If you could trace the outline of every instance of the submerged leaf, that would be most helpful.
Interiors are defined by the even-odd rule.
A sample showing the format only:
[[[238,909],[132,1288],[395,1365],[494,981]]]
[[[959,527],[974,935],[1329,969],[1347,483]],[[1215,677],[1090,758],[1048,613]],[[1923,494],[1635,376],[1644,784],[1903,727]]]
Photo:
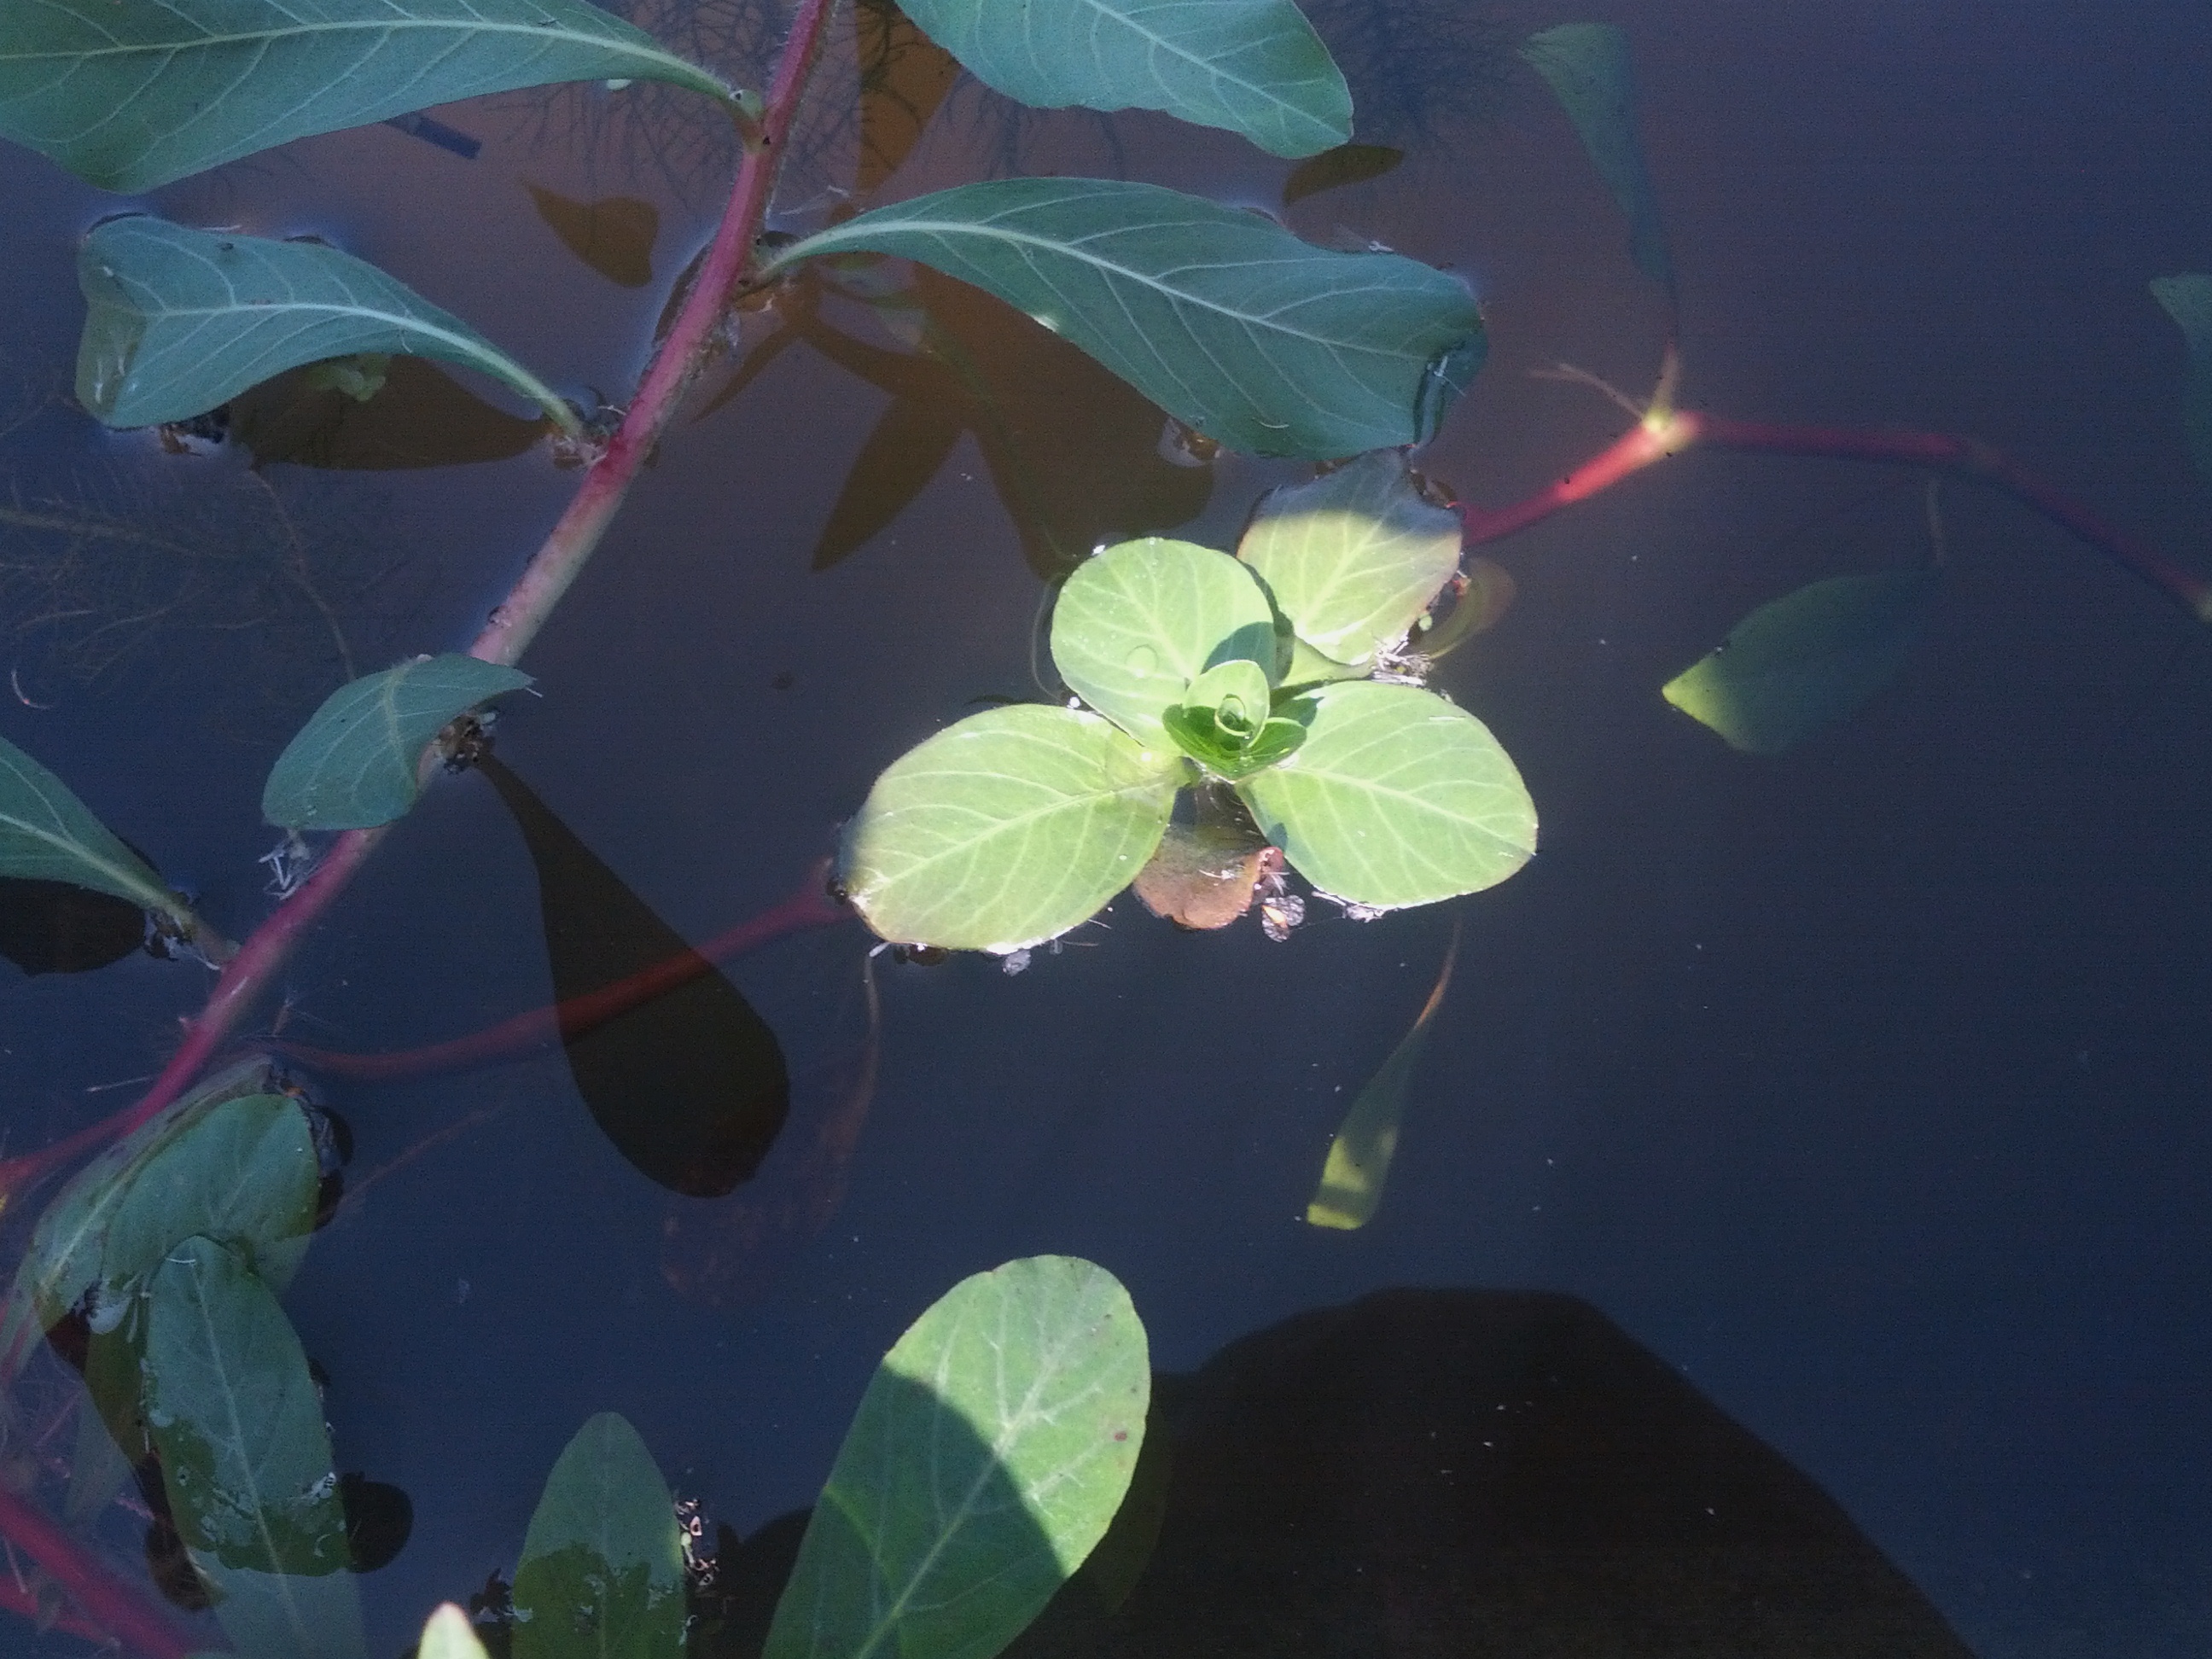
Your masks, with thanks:
[[[1395,169],[1404,159],[1404,151],[1388,146],[1350,142],[1306,160],[1292,170],[1285,183],[1280,199],[1285,208],[1309,196],[1377,178]]]
[[[1133,885],[1139,899],[1155,915],[1193,930],[1212,930],[1228,926],[1247,912],[1267,865],[1267,845],[1247,827],[1201,821],[1194,826],[1172,824]]]
[[[1309,694],[1316,709],[1304,744],[1286,760],[1237,784],[1262,833],[1315,887],[1343,900],[1379,911],[1431,902],[1495,885],[1515,873],[1534,853],[1537,823],[1532,801],[1510,757],[1480,720],[1431,693],[1406,685],[1355,680],[1327,684]]]
[[[525,180],[538,213],[566,247],[595,271],[617,284],[631,288],[647,286],[653,279],[651,253],[659,232],[659,212],[651,202],[628,197],[603,198],[591,202],[578,201]]]
[[[354,680],[331,695],[279,757],[264,787],[263,810],[270,823],[295,830],[341,830],[375,826],[404,817],[420,793],[418,769],[424,750],[451,720],[493,697],[532,684],[531,677],[512,668],[455,653],[424,658]]]
[[[1374,452],[1310,482],[1277,489],[1262,498],[1237,553],[1262,577],[1299,639],[1336,663],[1362,666],[1403,640],[1459,567],[1462,531],[1460,515],[1423,500],[1402,452]]]
[[[866,250],[913,258],[998,295],[1082,349],[1177,418],[1230,447],[1254,453],[1328,459],[1426,440],[1479,368],[1486,346],[1473,296],[1456,278],[1393,253],[1341,253],[1312,246],[1258,216],[1149,185],[1079,179],[1016,179],[962,186],[866,213],[781,250],[763,275],[825,253]]]
[[[1048,940],[1085,921],[1133,879],[1160,841],[1188,764],[1172,754],[1146,751],[1131,736],[1097,714],[1059,708],[1018,705],[971,715],[910,750],[884,772],[842,837],[837,878],[864,921],[882,937],[900,943],[1007,952]]]
[[[1780,754],[1850,714],[1900,671],[1929,614],[1941,576],[1930,568],[1826,579],[1759,607],[1739,622],[1719,647],[1665,684],[1666,700],[1717,732],[1734,748],[1753,754]]]
[[[987,86],[1036,108],[1078,106],[1107,112],[1133,107],[1162,111],[1187,121],[1234,131],[1275,155],[1300,158],[1344,143],[1351,136],[1352,99],[1347,85],[1319,38],[1291,0],[1208,0],[1202,5],[1159,3],[1159,0],[1067,0],[1040,5],[1030,0],[905,0],[904,10]]]
[[[1371,1220],[1379,1206],[1397,1144],[1411,1080],[1432,1022],[1448,988],[1460,941],[1460,921],[1455,916],[1451,941],[1433,988],[1411,1028],[1357,1095],[1329,1148],[1320,1182],[1304,1218],[1310,1225],[1353,1231]]]
[[[63,883],[108,894],[173,919],[185,933],[194,926],[191,912],[146,863],[104,826],[54,775],[15,745],[0,738],[0,876]]]
[[[1674,278],[1666,231],[1638,137],[1636,122],[1636,91],[1627,39],[1620,28],[1609,24],[1565,24],[1534,33],[1523,44],[1520,55],[1542,76],[1574,125],[1589,158],[1629,219],[1632,259],[1640,272],[1674,295]]]
[[[684,1548],[670,1489],[635,1430],[618,1414],[605,1412],[589,1419],[561,1454],[532,1517],[512,1590],[516,1619],[512,1629],[513,1659],[679,1659],[684,1650],[685,1611]]]
[[[1100,1267],[1070,1257],[1021,1259],[957,1285],[901,1337],[872,1380],[809,1525],[763,1650],[764,1659],[887,1659],[890,1655],[985,1656],[997,1654],[1026,1626],[1098,1541],[1126,1492],[1144,1437],[1151,1376],[1144,1332],[1121,1285]]]
[[[41,0],[10,8],[0,59],[0,134],[46,155],[97,187],[132,194],[310,134],[337,131],[471,97],[566,81],[629,79],[665,80],[726,100],[734,95],[717,77],[669,52],[643,32],[583,0]]]
[[[2149,283],[2151,293],[2182,331],[2189,355],[2189,367],[2185,385],[2183,414],[2195,467],[2202,481],[2212,485],[2212,275],[2186,274],[2155,279]]]
[[[572,434],[580,429],[580,419],[561,396],[460,319],[432,305],[374,266],[327,246],[198,230],[136,214],[94,226],[79,251],[77,277],[89,307],[76,364],[76,393],[85,408],[110,427],[140,427],[187,420],[288,369],[330,359],[380,353],[433,357],[476,369],[510,386]]]

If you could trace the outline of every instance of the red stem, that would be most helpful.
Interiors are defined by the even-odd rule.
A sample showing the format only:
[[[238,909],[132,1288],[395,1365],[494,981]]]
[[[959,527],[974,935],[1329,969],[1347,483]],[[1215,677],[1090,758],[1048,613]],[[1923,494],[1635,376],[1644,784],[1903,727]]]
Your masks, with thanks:
[[[33,1558],[76,1601],[102,1635],[112,1637],[149,1659],[181,1659],[205,1649],[175,1629],[166,1615],[146,1604],[134,1587],[110,1571],[82,1542],[65,1532],[36,1508],[0,1486],[0,1533]]]

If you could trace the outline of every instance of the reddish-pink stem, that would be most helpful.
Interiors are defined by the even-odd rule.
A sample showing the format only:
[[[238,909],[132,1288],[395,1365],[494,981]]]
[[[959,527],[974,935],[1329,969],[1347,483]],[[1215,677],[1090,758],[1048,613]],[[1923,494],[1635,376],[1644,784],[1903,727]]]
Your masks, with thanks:
[[[149,1659],[183,1659],[204,1647],[181,1634],[163,1613],[146,1603],[134,1587],[109,1571],[88,1548],[34,1507],[0,1486],[0,1533],[33,1558],[76,1601],[92,1625]]]

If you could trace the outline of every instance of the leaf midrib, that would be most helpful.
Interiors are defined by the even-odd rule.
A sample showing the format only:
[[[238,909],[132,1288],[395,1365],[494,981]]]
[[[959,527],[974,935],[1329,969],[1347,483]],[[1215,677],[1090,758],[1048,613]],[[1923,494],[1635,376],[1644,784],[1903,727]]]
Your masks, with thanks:
[[[1160,34],[1141,26],[1129,15],[1117,12],[1097,0],[1086,0],[1091,12],[1123,26],[1134,34],[1213,78],[1231,83],[1297,118],[1301,123],[1328,131],[1328,124],[1260,84],[1222,70],[1206,59]]]

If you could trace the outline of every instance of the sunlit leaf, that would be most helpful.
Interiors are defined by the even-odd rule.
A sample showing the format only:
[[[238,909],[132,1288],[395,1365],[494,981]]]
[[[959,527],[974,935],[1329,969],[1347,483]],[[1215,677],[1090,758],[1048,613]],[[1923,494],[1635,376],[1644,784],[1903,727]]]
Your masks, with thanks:
[[[1161,838],[1187,763],[1171,754],[1146,752],[1132,737],[1097,714],[1060,708],[1020,705],[971,715],[909,751],[883,773],[842,838],[838,878],[863,919],[882,937],[898,942],[1006,952],[1054,938],[1088,919],[1134,878]]]
[[[0,876],[59,882],[108,894],[171,917],[187,933],[194,924],[190,908],[161,881],[157,874],[101,823],[55,775],[15,745],[0,738]]]
[[[1455,917],[1451,943],[1431,994],[1411,1028],[1357,1095],[1329,1148],[1318,1188],[1305,1213],[1310,1225],[1353,1231],[1371,1220],[1379,1206],[1398,1141],[1410,1085],[1429,1030],[1449,986],[1459,945],[1460,924]]]
[[[374,266],[327,246],[198,230],[136,214],[94,226],[79,251],[77,277],[89,307],[76,364],[76,393],[85,408],[111,427],[138,427],[185,420],[219,407],[237,394],[288,369],[328,359],[380,352],[436,358],[477,370],[510,386],[572,434],[580,419],[562,397],[460,319],[434,307]]]
[[[1402,453],[1379,450],[1305,483],[1279,488],[1263,498],[1238,547],[1238,556],[1260,574],[1299,638],[1335,662],[1362,666],[1403,639],[1458,568],[1462,530],[1459,515],[1422,499]]]
[[[338,1487],[320,1400],[300,1344],[276,1298],[237,1255],[214,1241],[195,1237],[172,1247],[149,1285],[143,1399],[173,1516],[198,1571],[207,1579],[225,1632],[244,1659],[361,1659],[365,1646]]]
[[[1394,147],[1350,142],[1302,161],[1285,180],[1280,200],[1286,208],[1306,197],[1379,177],[1395,169],[1404,160],[1404,152]]]
[[[898,1654],[980,1659],[999,1653],[1035,1616],[1097,1542],[1124,1496],[1144,1437],[1151,1377],[1145,1334],[1123,1288],[1105,1270],[1078,1259],[1045,1256],[1018,1261],[957,1285],[901,1338],[872,1378],[812,1516],[763,1650],[764,1659],[890,1659]]]
[[[1188,122],[1233,131],[1274,155],[1304,157],[1345,143],[1351,137],[1351,93],[1324,46],[1291,0],[1209,0],[1200,5],[1151,0],[906,0],[902,9],[979,79],[1007,96],[1036,107],[1082,106],[1106,111],[1134,107],[1163,111]]]
[[[1410,686],[1356,680],[1327,684],[1309,694],[1316,708],[1304,744],[1285,761],[1237,785],[1262,832],[1314,886],[1339,898],[1378,910],[1430,902],[1492,886],[1514,874],[1534,852],[1536,824],[1534,805],[1510,757],[1481,721],[1432,694]]]
[[[1193,681],[1182,704],[1166,710],[1162,720],[1170,737],[1185,753],[1222,779],[1237,779],[1279,762],[1304,743],[1304,729],[1298,717],[1306,705],[1292,702],[1275,711],[1267,676],[1255,661],[1236,659],[1215,665]]]
[[[652,203],[635,198],[611,197],[584,203],[526,181],[538,214],[566,246],[594,271],[624,287],[642,287],[653,280],[651,256],[659,229],[659,212]]]
[[[1534,33],[1524,42],[1520,53],[1544,78],[1571,121],[1592,162],[1629,219],[1631,258],[1640,272],[1673,294],[1674,279],[1667,234],[1638,133],[1635,86],[1628,41],[1622,31],[1611,24],[1565,24]]]
[[[821,254],[864,249],[913,258],[996,295],[1081,348],[1178,419],[1232,449],[1324,459],[1426,440],[1480,365],[1486,344],[1472,296],[1458,279],[1397,254],[1338,252],[1311,246],[1263,217],[1153,185],[1081,179],[1011,179],[957,187],[859,216],[780,252],[769,271]]]
[[[425,748],[452,720],[490,698],[532,684],[530,675],[456,653],[416,660],[349,682],[331,696],[280,755],[264,788],[263,812],[271,824],[298,830],[339,830],[373,826],[404,817],[420,793],[418,767]]]
[[[589,1419],[563,1451],[550,1475],[531,1522],[512,1589],[516,1620],[512,1628],[514,1659],[679,1659],[684,1651],[686,1609],[682,1540],[668,1486],[636,1432],[624,1419],[611,1412]]]
[[[2151,293],[2182,331],[2190,358],[2184,394],[2184,419],[2195,467],[2202,481],[2212,484],[2212,275],[2186,274],[2155,279],[2149,283]]]
[[[416,1650],[416,1659],[488,1659],[487,1652],[465,1613],[457,1605],[448,1602],[435,1609],[426,1622]]]
[[[78,0],[10,3],[0,43],[0,135],[43,153],[98,187],[133,194],[308,134],[337,131],[470,97],[565,81],[655,78],[726,100],[734,94],[714,76],[666,52],[642,31],[578,0]]]
[[[1244,659],[1273,668],[1279,651],[1273,609],[1250,569],[1217,550],[1167,538],[1150,538],[1104,550],[1079,566],[1057,596],[1051,629],[1051,652],[1060,673],[1077,695],[1151,748],[1170,745],[1161,720],[1167,708],[1182,702],[1192,679],[1218,664]]]
[[[1737,623],[1720,647],[1665,684],[1666,700],[1747,753],[1779,754],[1848,715],[1897,674],[1908,657],[1931,610],[1941,576],[1931,568],[1825,579],[1758,608]]]

